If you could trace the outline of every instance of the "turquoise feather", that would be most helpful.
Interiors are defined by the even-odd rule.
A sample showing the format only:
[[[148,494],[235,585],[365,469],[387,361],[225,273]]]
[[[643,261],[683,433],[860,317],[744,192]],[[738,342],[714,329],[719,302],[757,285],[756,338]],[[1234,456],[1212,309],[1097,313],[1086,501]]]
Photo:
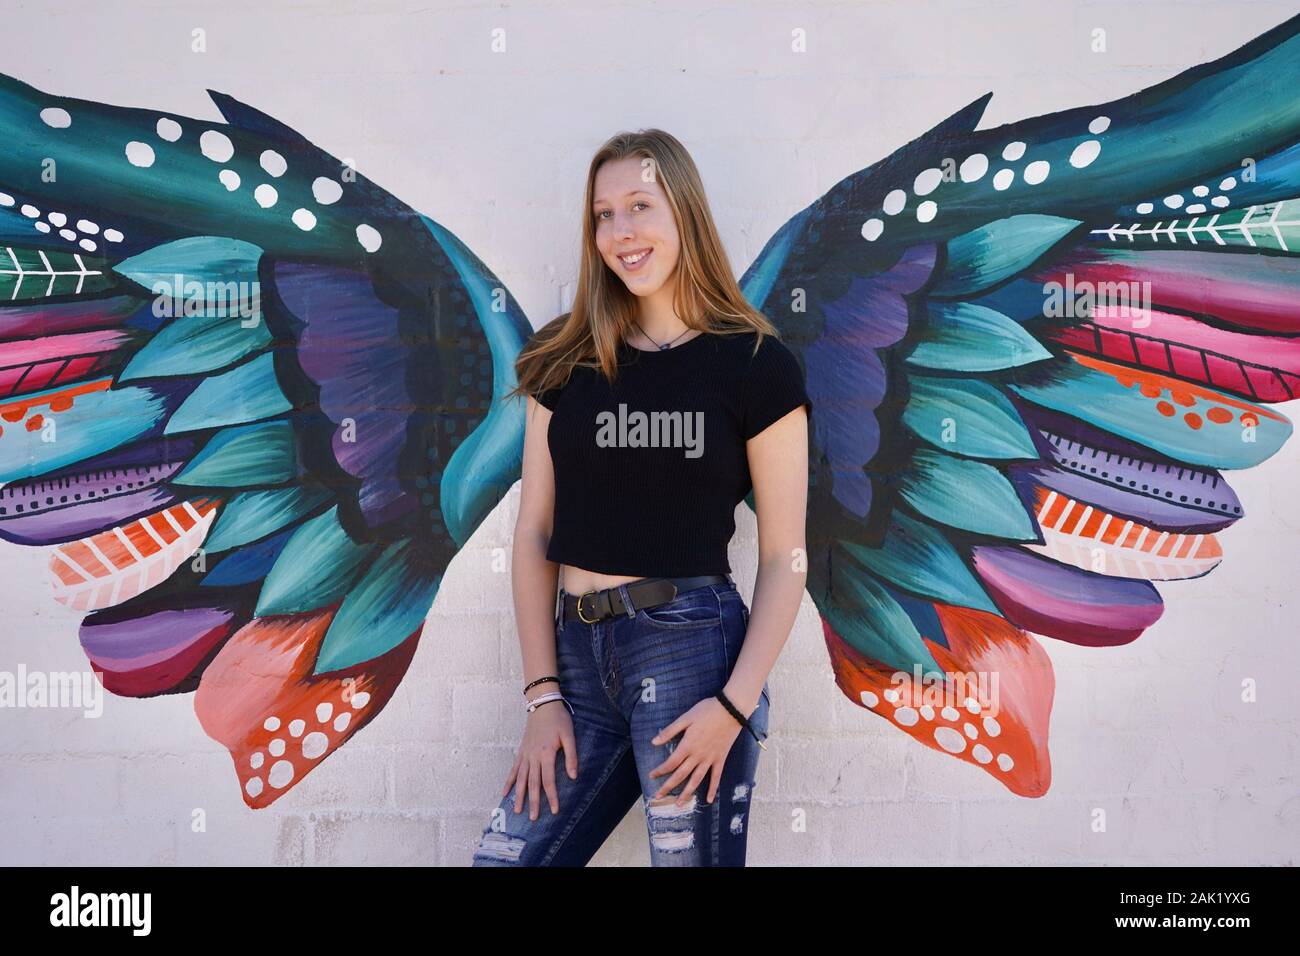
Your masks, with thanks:
[[[235,487],[239,488],[288,482],[298,474],[293,431],[289,421],[278,420],[271,422],[233,427],[217,432],[181,473],[172,479],[173,483],[203,486]]]
[[[203,546],[206,552],[214,553],[242,546],[262,539],[292,524],[330,498],[330,492],[320,485],[248,492],[233,495],[222,507],[219,516],[205,539]]]
[[[911,468],[901,476],[900,493],[911,507],[929,519],[950,527],[979,534],[1013,540],[1038,541],[1038,534],[1021,500],[1010,483],[997,468],[985,463],[958,458],[926,449],[920,449],[914,454]]]
[[[241,240],[226,237],[196,236],[165,243],[117,263],[113,271],[134,281],[156,295],[183,297],[188,289],[203,293],[203,302],[207,310],[216,310],[229,300],[227,296],[233,282],[236,289],[257,289],[258,263],[263,251],[257,246]]]
[[[490,348],[493,368],[493,401],[487,416],[455,450],[442,474],[439,486],[441,517],[449,535],[461,547],[520,477],[522,466],[522,438],[524,430],[524,402],[504,402],[504,396],[518,384],[513,362],[530,335],[530,328],[513,298],[498,303],[500,285],[483,264],[460,240],[431,219],[422,217],[427,228],[448,256],[473,305]]]
[[[164,430],[167,435],[257,421],[287,412],[293,407],[281,390],[275,375],[273,353],[267,352],[227,372],[204,379],[169,419]]]
[[[43,427],[30,432],[21,424],[5,424],[0,439],[0,483],[32,477],[88,459],[128,443],[150,432],[168,413],[166,401],[146,386],[85,392],[76,396],[70,408],[51,415]],[[63,386],[23,396],[21,401],[32,410],[41,411],[48,397],[66,392],[68,386]]]
[[[940,668],[926,646],[913,622],[880,583],[851,559],[834,565],[834,599],[818,603],[823,615],[837,635],[859,652],[893,669],[911,672],[914,664],[919,663],[928,670]]]
[[[305,522],[295,531],[266,577],[260,593],[255,614],[260,617],[269,615],[299,613],[333,604],[349,591],[362,565],[378,546],[367,543],[358,543],[348,536],[338,521],[338,507],[337,506]]]
[[[147,377],[188,375],[220,369],[268,346],[272,339],[263,319],[245,320],[237,315],[227,316],[201,314],[176,318],[161,328],[131,360],[119,376],[119,381],[128,381]],[[254,325],[244,327],[244,321],[255,321]]]
[[[928,306],[929,320],[916,344],[905,356],[907,364],[917,367],[959,372],[986,372],[1010,368],[1052,358],[1052,354],[1018,324],[995,310],[964,302],[938,303]]]
[[[1074,363],[1045,384],[1011,386],[1012,390],[1032,402],[1083,420],[1185,463],[1223,469],[1241,469],[1254,466],[1276,453],[1291,435],[1292,423],[1273,409],[1261,409],[1256,416],[1258,424],[1253,433],[1246,432],[1238,425],[1189,428],[1181,414],[1166,415],[1161,413],[1156,399],[1142,394],[1137,384],[1124,385],[1113,375]],[[1254,440],[1244,440],[1249,434]]]
[[[1080,224],[1079,220],[1036,214],[1020,214],[997,220],[955,237],[947,243],[948,258],[944,273],[932,291],[935,296],[964,296],[976,293],[1028,268],[1056,243]]]
[[[891,526],[881,548],[871,549],[849,542],[842,542],[848,553],[879,577],[907,592],[953,605],[972,608],[997,614],[997,609],[949,542],[938,529],[896,510],[891,517]]]
[[[406,640],[422,626],[436,595],[443,574],[423,571],[413,553],[413,544],[409,538],[391,545],[383,551],[344,599],[323,639],[314,671],[317,675],[351,667],[382,656]]]
[[[1028,431],[1008,399],[995,387],[986,383],[965,379],[943,379],[912,374],[909,378],[911,396],[903,415],[903,423],[921,439],[946,452],[984,459],[1033,459],[1039,456]]]

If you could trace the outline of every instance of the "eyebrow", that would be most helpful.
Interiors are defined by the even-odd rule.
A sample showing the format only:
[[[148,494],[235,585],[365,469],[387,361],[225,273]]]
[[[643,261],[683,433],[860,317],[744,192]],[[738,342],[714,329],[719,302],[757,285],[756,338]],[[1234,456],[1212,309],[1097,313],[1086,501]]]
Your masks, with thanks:
[[[644,190],[638,189],[629,192],[624,195],[629,197],[640,194],[654,196],[654,194]],[[599,197],[593,200],[593,206],[597,203],[604,202],[608,202],[603,198]]]

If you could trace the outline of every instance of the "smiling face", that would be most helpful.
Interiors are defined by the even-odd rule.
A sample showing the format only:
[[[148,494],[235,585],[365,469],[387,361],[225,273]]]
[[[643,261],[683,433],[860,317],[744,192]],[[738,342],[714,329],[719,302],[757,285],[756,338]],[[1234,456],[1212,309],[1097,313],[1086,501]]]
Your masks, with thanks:
[[[680,245],[676,223],[666,195],[656,178],[643,177],[644,162],[639,156],[607,161],[598,169],[594,181],[592,211],[597,249],[608,267],[624,282],[629,291],[640,297],[672,294]]]

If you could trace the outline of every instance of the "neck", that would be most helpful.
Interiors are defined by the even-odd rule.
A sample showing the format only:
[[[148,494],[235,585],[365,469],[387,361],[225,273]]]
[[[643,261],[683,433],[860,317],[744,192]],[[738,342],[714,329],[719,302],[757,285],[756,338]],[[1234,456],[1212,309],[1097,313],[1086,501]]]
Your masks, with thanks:
[[[671,283],[667,283],[653,294],[638,299],[638,307],[637,324],[644,334],[656,343],[662,344],[672,340],[686,332],[688,327],[677,314],[673,305],[673,289]]]

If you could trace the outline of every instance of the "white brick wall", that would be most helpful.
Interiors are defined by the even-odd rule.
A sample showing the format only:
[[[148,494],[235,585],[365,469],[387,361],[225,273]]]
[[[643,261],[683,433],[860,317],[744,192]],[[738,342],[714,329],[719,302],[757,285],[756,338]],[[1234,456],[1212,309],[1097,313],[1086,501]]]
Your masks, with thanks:
[[[974,3],[677,2],[319,5],[240,3],[140,4],[138,14],[4,0],[6,71],[51,92],[216,118],[204,88],[222,90],[283,120],[457,233],[509,286],[537,325],[563,310],[571,297],[582,178],[589,153],[613,130],[660,124],[693,149],[738,274],[777,227],[842,177],[880,158],[982,93],[994,90],[983,126],[1116,98],[1228,52],[1294,13],[1291,3]],[[772,742],[760,762],[750,864],[1296,863],[1300,846],[1298,719],[1287,681],[1300,664],[1293,579],[1300,515],[1294,489],[1300,441],[1262,468],[1232,477],[1250,516],[1225,536],[1226,562],[1207,579],[1162,587],[1169,605],[1162,622],[1132,646],[1097,652],[1049,641],[1057,684],[1052,726],[1053,788],[1041,800],[1015,798],[986,774],[920,746],[843,698],[833,682],[816,612],[808,600],[773,677]],[[108,701],[101,720],[58,710],[0,710],[0,815],[7,823],[0,863],[467,864],[518,745],[520,669],[507,574],[492,572],[492,549],[509,545],[517,487],[451,566],[406,681],[381,716],[269,810],[245,809],[226,752],[202,733],[188,697]],[[45,593],[45,553],[0,545],[0,669],[84,669],[75,617]],[[637,808],[596,856],[594,865],[646,865],[649,847]],[[742,506],[731,557],[744,593],[752,594],[754,517]],[[790,30],[807,30],[809,53],[789,53]],[[1106,29],[1110,53],[1088,52],[1092,29]],[[1239,702],[1242,679],[1258,680],[1259,703]],[[507,53],[489,53],[490,30],[506,29]],[[192,29],[207,30],[208,53],[189,52]],[[1092,832],[1095,810],[1106,811],[1107,832]]]

